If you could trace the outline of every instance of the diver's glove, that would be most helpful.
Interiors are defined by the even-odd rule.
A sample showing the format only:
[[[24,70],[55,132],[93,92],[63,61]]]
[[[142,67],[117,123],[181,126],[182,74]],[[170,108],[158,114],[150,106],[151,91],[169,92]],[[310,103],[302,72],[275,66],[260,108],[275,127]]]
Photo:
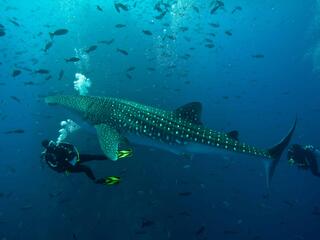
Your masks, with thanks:
[[[118,151],[118,159],[122,158],[131,157],[133,155],[133,151],[132,149],[128,149],[126,150],[122,150]]]
[[[111,185],[115,185],[120,183],[120,177],[116,176],[111,176],[103,178],[96,180],[97,185],[98,184]]]

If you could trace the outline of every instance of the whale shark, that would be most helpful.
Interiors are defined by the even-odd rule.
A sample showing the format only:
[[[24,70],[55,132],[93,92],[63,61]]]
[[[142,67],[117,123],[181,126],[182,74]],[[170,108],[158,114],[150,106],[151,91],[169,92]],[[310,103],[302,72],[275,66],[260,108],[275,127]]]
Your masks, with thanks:
[[[45,97],[45,102],[50,105],[60,105],[70,109],[78,113],[86,122],[95,127],[101,148],[104,154],[110,159],[114,161],[118,159],[119,144],[129,141],[146,145],[150,145],[180,154],[208,153],[218,151],[239,153],[251,155],[264,160],[266,168],[267,185],[268,186],[277,166],[283,151],[288,145],[295,129],[296,125],[296,120],[286,136],[277,144],[270,148],[264,149],[247,144],[238,140],[236,135],[217,131],[204,126],[201,120],[202,106],[200,102],[192,102],[182,106],[173,111],[166,110],[123,99],[107,97],[89,96],[58,95]]]

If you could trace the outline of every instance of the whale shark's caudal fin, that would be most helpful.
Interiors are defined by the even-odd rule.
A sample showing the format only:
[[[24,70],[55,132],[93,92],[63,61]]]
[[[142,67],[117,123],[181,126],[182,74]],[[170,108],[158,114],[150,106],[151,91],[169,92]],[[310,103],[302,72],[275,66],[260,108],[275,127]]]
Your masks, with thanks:
[[[294,123],[286,137],[285,137],[276,145],[269,149],[268,148],[268,152],[272,158],[267,160],[265,163],[266,171],[266,176],[267,186],[269,189],[270,185],[270,182],[274,174],[276,168],[280,160],[282,154],[285,149],[288,145],[291,139],[296,126],[297,118]]]

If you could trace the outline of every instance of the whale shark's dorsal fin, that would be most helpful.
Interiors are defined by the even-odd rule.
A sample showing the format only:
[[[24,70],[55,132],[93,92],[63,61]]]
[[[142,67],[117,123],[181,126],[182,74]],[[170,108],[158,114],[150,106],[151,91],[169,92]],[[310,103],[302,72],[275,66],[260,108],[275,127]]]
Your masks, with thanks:
[[[118,147],[121,140],[121,137],[117,130],[106,124],[98,124],[100,125],[95,125],[97,132],[98,137],[101,148],[105,155],[110,159],[114,161],[118,160]]]
[[[193,123],[198,125],[202,125],[201,119],[202,105],[200,102],[190,102],[192,103],[188,103],[178,108],[174,111],[178,116],[192,122]]]

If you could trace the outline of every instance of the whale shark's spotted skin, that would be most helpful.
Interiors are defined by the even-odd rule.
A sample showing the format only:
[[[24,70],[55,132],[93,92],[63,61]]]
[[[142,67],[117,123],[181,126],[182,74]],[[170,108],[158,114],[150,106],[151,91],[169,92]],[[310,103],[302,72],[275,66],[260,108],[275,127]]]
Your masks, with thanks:
[[[229,137],[227,134],[212,130],[196,123],[200,117],[194,112],[189,114],[192,118],[182,117],[179,113],[172,111],[168,111],[126,100],[114,98],[75,96],[54,96],[48,98],[46,102],[60,104],[66,106],[83,113],[84,118],[94,125],[106,124],[117,130],[121,134],[130,133],[150,138],[157,141],[171,145],[179,145],[198,144],[210,146],[224,150],[243,153],[268,158],[272,158],[267,150],[258,149]]]

